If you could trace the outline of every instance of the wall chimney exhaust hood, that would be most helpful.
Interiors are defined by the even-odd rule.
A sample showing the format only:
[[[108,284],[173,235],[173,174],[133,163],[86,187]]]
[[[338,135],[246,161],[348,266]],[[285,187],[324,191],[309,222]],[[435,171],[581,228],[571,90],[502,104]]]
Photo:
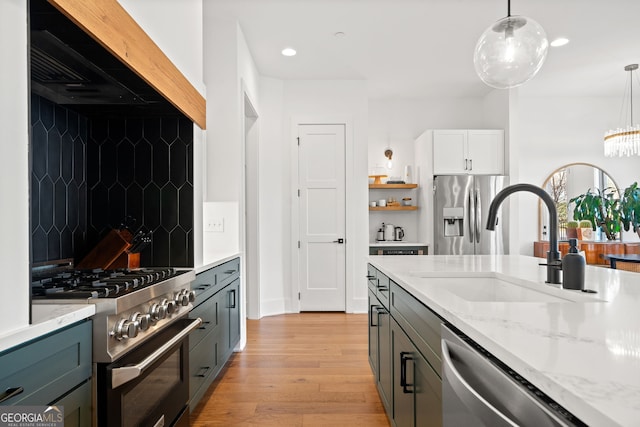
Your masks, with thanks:
[[[33,92],[58,104],[118,104],[141,105],[150,104],[142,96],[136,93],[99,68],[92,62],[64,43],[47,30],[31,31],[31,87]]]
[[[66,105],[85,114],[99,114],[121,110],[126,106],[129,110],[161,114],[182,114],[204,129],[206,124],[206,107],[204,99],[193,86],[122,7],[116,0],[29,0],[31,77],[32,92],[58,104]]]

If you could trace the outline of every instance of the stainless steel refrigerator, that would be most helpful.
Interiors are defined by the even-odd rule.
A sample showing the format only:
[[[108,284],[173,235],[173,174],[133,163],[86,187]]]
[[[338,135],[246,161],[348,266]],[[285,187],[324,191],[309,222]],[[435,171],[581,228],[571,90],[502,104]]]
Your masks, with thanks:
[[[508,253],[508,199],[503,203],[498,214],[495,231],[490,231],[486,229],[487,216],[490,204],[496,194],[508,184],[508,176],[486,176],[458,175],[456,176],[434,176],[434,251],[436,255],[459,254],[503,254]]]

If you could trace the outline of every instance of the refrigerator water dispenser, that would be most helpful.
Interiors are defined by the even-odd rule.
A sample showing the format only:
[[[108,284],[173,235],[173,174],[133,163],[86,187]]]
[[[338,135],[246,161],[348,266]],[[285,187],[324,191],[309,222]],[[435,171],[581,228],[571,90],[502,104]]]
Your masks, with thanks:
[[[463,216],[464,216],[462,207],[445,208],[443,210],[444,237],[452,237],[463,236],[464,224]]]

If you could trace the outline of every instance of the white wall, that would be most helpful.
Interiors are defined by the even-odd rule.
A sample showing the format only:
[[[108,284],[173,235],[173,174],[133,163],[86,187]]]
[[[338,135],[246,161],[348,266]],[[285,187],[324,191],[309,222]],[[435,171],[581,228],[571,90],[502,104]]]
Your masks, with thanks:
[[[260,259],[260,316],[285,313],[285,287],[290,288],[291,235],[290,220],[291,203],[290,184],[290,148],[283,135],[284,127],[284,84],[282,80],[262,76],[259,82],[261,105],[259,148],[259,174],[260,190],[258,198],[260,207],[259,226],[261,232],[259,245]]]
[[[395,176],[402,176],[404,165],[409,164],[420,187],[410,192],[392,192],[381,190],[370,190],[371,201],[381,194],[394,196],[407,195],[417,199],[418,212],[372,212],[369,216],[369,241],[373,241],[382,221],[405,227],[406,240],[429,244],[433,250],[432,215],[432,136],[431,129],[504,129],[508,129],[508,104],[507,93],[503,91],[493,91],[483,98],[460,98],[442,97],[434,98],[369,100],[369,129],[368,166],[370,170],[379,164],[384,165],[384,148],[390,144],[394,152],[392,169],[388,173]]]
[[[246,222],[245,217],[245,192],[244,169],[245,165],[244,128],[244,103],[245,95],[249,98],[259,117],[260,111],[258,87],[259,76],[239,25],[236,21],[218,18],[211,3],[204,2],[203,7],[203,19],[207,24],[204,28],[204,79],[206,86],[207,110],[207,139],[205,151],[204,201],[212,203],[212,206],[224,206],[228,203],[236,203],[238,207],[234,218],[223,216],[222,220],[226,222],[231,221],[238,224],[238,228],[232,241],[217,238],[214,233],[203,233],[205,253],[228,253],[232,247],[239,248],[242,253],[245,249]],[[246,263],[254,261],[244,258],[241,267],[241,275],[245,278],[241,282],[241,336],[240,349],[246,344],[246,295],[248,290]]]
[[[207,89],[207,148],[206,194],[205,201],[238,201],[242,199],[244,182],[241,180],[243,163],[243,110],[244,96],[241,89],[245,87],[251,100],[259,115],[258,83],[259,77],[240,28],[236,21],[217,18],[211,7],[205,3],[204,8],[206,25],[204,29],[204,46],[205,50],[204,69],[204,78]]]
[[[26,326],[29,322],[29,243],[30,239],[29,224],[29,187],[28,136],[29,121],[28,108],[29,95],[27,79],[28,75],[27,9],[28,3],[22,0],[5,0],[0,3],[0,55],[2,63],[9,66],[0,67],[0,201],[0,234],[2,241],[0,248],[0,271],[4,272],[0,286],[0,301],[4,302],[0,314],[0,334]]]
[[[176,66],[203,96],[205,95],[203,79],[203,0],[118,0],[122,6],[135,20]]]
[[[277,118],[280,114],[283,119],[280,136],[275,128],[266,129],[260,139],[275,146],[266,148],[275,150],[269,161],[275,162],[274,167],[260,165],[264,175],[263,182],[268,182],[282,191],[282,198],[276,198],[268,189],[260,198],[267,197],[268,203],[280,212],[278,205],[282,206],[282,216],[270,233],[273,238],[269,243],[271,250],[281,249],[283,287],[273,282],[274,287],[265,291],[266,300],[282,296],[286,312],[297,311],[297,300],[298,284],[294,275],[295,267],[290,264],[294,242],[298,238],[292,215],[295,177],[291,173],[297,154],[292,133],[297,123],[346,123],[348,132],[346,153],[347,231],[346,239],[347,285],[346,308],[348,312],[365,312],[367,308],[366,268],[367,246],[367,224],[361,219],[367,216],[367,111],[366,85],[364,81],[285,81],[281,83],[272,79],[263,79],[266,88],[262,93],[266,107],[264,111],[265,117]],[[280,161],[274,161],[274,155],[283,155]],[[279,307],[274,301],[270,301],[269,306]]]
[[[640,179],[640,161],[639,157],[625,158],[604,158],[602,139],[606,130],[620,126],[619,117],[621,99],[614,98],[590,98],[586,97],[566,98],[519,97],[518,121],[520,128],[517,139],[512,141],[519,151],[519,162],[520,182],[526,182],[541,186],[546,178],[555,170],[563,165],[576,162],[581,162],[593,164],[603,169],[623,188]],[[519,253],[533,255],[533,241],[537,239],[537,226],[538,198],[532,195],[531,197],[520,197],[520,214],[518,220],[520,239]],[[625,241],[638,240],[637,235],[626,233],[623,237]]]

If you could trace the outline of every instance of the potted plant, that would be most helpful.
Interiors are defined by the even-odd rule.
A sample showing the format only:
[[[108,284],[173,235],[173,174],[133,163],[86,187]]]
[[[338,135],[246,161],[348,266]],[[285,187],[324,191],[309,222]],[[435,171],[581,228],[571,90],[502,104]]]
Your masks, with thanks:
[[[578,228],[580,236],[581,234],[580,240],[592,240],[593,238],[593,226],[590,220],[581,220],[579,223]]]
[[[622,225],[625,231],[634,230],[640,237],[640,189],[636,181],[624,190],[619,203],[619,208]]]
[[[596,226],[601,228],[608,240],[616,240],[622,224],[620,210],[620,202],[616,197],[616,190],[611,188],[607,188],[601,191],[597,188],[595,192],[590,189],[585,193],[570,199],[569,203],[574,203],[573,218],[576,220],[590,220],[594,231]]]
[[[567,221],[567,237],[568,239],[573,238],[579,239],[578,234],[579,221]]]

